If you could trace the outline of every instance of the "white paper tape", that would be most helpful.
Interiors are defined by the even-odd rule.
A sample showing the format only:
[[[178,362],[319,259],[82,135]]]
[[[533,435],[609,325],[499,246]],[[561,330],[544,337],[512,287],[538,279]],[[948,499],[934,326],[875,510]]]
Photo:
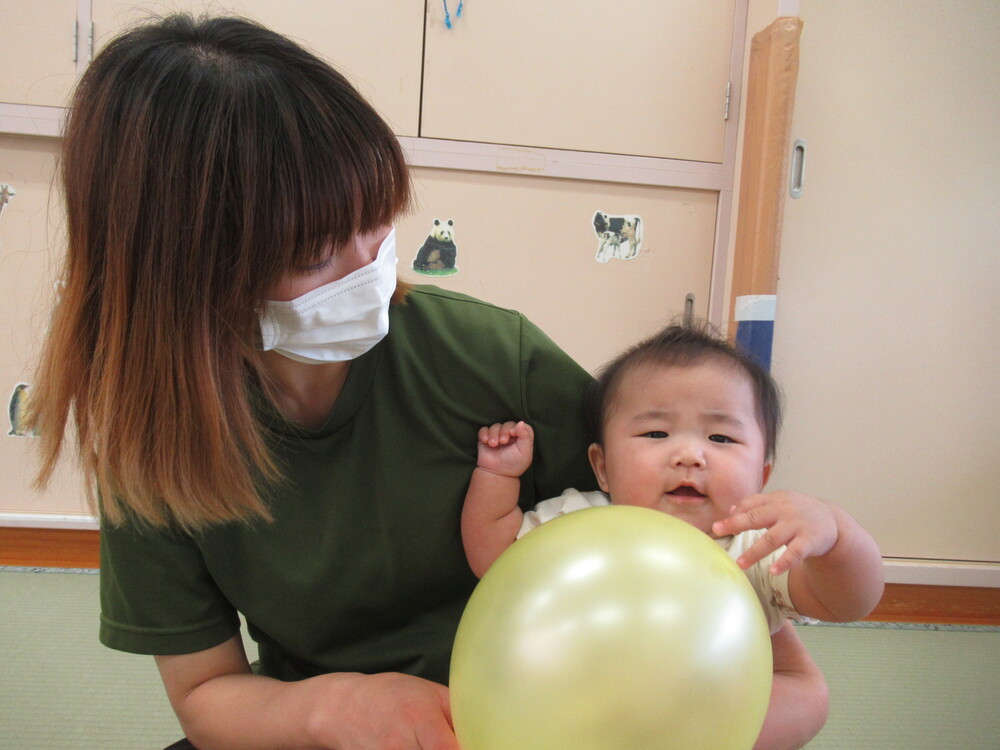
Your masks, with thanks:
[[[735,318],[736,322],[749,321],[775,321],[776,295],[747,295],[737,297],[735,307]]]
[[[799,0],[778,0],[777,17],[798,16],[799,14]]]

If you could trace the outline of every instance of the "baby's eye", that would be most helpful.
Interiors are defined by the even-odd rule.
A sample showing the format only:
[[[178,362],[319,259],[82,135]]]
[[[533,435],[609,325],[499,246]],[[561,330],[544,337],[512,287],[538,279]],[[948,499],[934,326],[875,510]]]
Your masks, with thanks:
[[[713,435],[709,436],[709,440],[714,442],[721,443],[735,443],[736,441],[726,435],[718,434]]]
[[[668,433],[663,431],[650,431],[645,433],[640,436],[644,437],[656,439],[663,439],[669,437]]]

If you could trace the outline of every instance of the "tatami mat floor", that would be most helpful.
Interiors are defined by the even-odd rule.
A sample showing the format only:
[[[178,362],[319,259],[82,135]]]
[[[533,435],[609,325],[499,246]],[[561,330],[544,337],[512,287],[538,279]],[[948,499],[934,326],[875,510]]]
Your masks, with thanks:
[[[4,750],[141,750],[161,748],[181,737],[178,726],[165,697],[152,659],[109,651],[97,642],[98,576],[92,572],[33,572],[20,569],[0,569],[0,642],[3,646],[0,668],[0,747]],[[1000,750],[1000,633],[996,629],[811,626],[799,629],[811,652],[826,674],[831,692],[831,718],[821,733],[809,746],[809,750],[920,750]]]

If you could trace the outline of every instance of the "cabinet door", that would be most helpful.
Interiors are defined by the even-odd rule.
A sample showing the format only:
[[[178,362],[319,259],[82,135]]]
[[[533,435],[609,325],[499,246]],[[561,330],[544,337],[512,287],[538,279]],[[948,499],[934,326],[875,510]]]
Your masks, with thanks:
[[[695,294],[697,314],[705,315],[707,309],[718,194],[704,191],[553,179],[540,177],[419,168],[414,170],[416,209],[397,224],[397,250],[401,277],[417,283],[431,283],[523,312],[588,370],[592,371],[624,347],[655,331],[684,310],[686,295]],[[639,251],[632,258],[605,256],[605,262],[598,262],[599,239],[593,221],[597,210],[614,217],[639,216],[641,227]],[[457,273],[416,273],[412,263],[434,227],[435,219],[453,224]],[[617,255],[628,256],[625,242]]]
[[[1000,253],[997,239],[1000,234],[1000,144],[997,140],[1000,6],[993,0],[952,4],[947,14],[928,4],[802,1],[801,59],[792,136],[809,142],[802,198],[786,202],[775,334],[774,368],[788,395],[788,421],[772,485],[810,492],[843,503],[876,537],[885,556],[907,559],[993,563],[990,581],[1000,580],[1000,502],[1000,346]],[[955,577],[910,581],[970,584],[956,572]]]
[[[724,155],[725,113],[736,0],[622,0],[616,3],[605,0],[508,0],[502,3],[470,2],[456,19],[457,0],[447,4],[452,14],[452,29],[445,26],[443,2],[428,3],[421,137],[672,158],[721,163]]]
[[[364,2],[293,0],[278,3],[273,0],[249,0],[214,2],[203,0],[174,0],[168,8],[217,15],[229,13],[249,17],[278,32],[289,36],[320,55],[342,72],[379,111],[398,135],[416,136],[418,130],[424,3],[420,0],[368,0]],[[162,2],[139,2],[115,0],[93,0],[95,45],[99,47],[122,28],[152,14],[166,12]]]
[[[55,274],[64,250],[65,226],[60,195],[54,186],[60,145],[59,140],[0,135],[0,182],[11,185],[17,193],[0,215],[0,317],[4,322],[0,348],[0,389],[6,406],[11,402],[19,384],[31,381],[55,292]],[[0,512],[79,514],[87,512],[82,480],[71,460],[62,461],[46,493],[38,493],[29,489],[39,461],[31,438],[11,434],[17,421],[16,414],[10,422],[5,418],[0,436],[0,475],[4,481]]]
[[[0,76],[0,102],[44,106],[65,106],[76,75],[76,62],[74,56],[74,38],[77,15],[77,0],[3,0],[0,4],[0,48],[3,54],[3,72]],[[86,49],[86,34],[81,48]]]

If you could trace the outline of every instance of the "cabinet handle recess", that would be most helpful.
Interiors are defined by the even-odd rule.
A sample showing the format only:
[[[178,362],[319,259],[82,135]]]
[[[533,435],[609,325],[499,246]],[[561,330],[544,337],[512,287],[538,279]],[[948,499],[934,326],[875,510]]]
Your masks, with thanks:
[[[806,147],[806,141],[803,139],[797,139],[794,143],[791,158],[791,165],[789,185],[789,193],[792,198],[800,198],[803,192],[803,184],[805,167]]]

